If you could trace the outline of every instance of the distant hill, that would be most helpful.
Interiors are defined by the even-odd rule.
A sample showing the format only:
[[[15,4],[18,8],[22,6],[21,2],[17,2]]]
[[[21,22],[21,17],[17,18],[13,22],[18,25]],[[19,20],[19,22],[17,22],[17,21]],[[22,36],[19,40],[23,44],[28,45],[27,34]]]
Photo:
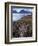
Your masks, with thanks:
[[[19,13],[32,13],[29,11],[21,10]]]
[[[22,20],[26,20],[24,21],[28,20],[32,20],[32,15],[29,15],[25,16],[18,20],[18,21]]]
[[[32,15],[28,15],[23,17],[20,19],[25,19],[23,20],[28,19],[32,19]]]
[[[28,24],[32,24],[32,16],[30,15],[26,16],[25,16],[20,19],[17,21],[13,22],[13,24],[14,26],[16,22],[18,24],[24,22],[27,24],[30,23]]]
[[[17,23],[21,22],[19,23],[24,22],[28,22],[28,21],[32,22],[32,16],[30,15],[26,16],[25,16],[20,19],[19,20],[14,22],[15,23],[19,22]]]
[[[15,10],[13,10],[12,13],[31,13],[30,11],[20,10],[22,11],[18,12]]]

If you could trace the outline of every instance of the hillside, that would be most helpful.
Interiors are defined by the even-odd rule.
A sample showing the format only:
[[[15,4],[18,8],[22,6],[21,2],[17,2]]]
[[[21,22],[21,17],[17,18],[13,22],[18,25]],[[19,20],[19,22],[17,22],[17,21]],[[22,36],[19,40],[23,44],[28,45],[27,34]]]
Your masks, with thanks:
[[[32,16],[30,15],[28,15],[21,18],[21,19],[25,20],[28,19],[32,19]]]
[[[13,24],[18,23],[22,23],[23,22],[29,24],[27,23],[32,24],[32,16],[30,15],[27,16],[22,17],[20,20],[19,20],[13,23]]]

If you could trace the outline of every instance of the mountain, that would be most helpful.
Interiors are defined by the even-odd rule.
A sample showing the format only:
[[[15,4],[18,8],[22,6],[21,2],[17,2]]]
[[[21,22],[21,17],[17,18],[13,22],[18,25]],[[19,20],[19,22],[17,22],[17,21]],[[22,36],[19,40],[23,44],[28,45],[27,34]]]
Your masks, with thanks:
[[[23,22],[32,24],[32,16],[30,15],[26,16],[25,16],[20,19],[17,21],[15,21],[15,23],[19,23],[18,24]]]
[[[32,13],[29,11],[21,10],[19,13]]]
[[[22,10],[18,13],[26,13],[24,12],[26,11]]]
[[[24,20],[31,20],[32,19],[32,15],[26,15],[28,16],[24,16],[17,21]]]
[[[32,16],[31,15],[28,15],[21,18],[22,19],[24,20],[29,19],[27,20],[32,19]]]
[[[12,13],[27,13],[25,14],[30,13],[32,14],[32,12],[28,11],[22,10],[19,12],[18,12],[15,10],[13,10]]]
[[[24,16],[15,22],[23,21],[30,20],[32,20],[32,15],[27,15],[29,16]]]

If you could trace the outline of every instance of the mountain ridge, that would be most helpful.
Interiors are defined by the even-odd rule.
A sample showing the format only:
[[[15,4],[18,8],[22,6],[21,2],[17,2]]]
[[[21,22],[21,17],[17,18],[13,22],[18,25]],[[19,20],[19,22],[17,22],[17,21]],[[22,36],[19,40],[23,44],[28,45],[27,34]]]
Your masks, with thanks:
[[[15,10],[11,11],[14,13],[32,13],[30,11],[20,10],[22,11],[18,12]]]

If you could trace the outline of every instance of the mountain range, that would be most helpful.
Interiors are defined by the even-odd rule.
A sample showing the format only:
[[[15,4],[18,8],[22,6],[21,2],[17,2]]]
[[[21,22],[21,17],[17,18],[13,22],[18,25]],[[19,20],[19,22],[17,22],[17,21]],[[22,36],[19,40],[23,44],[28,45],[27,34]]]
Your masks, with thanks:
[[[31,13],[30,11],[20,10],[22,11],[18,12],[15,10],[13,10],[12,13]]]

